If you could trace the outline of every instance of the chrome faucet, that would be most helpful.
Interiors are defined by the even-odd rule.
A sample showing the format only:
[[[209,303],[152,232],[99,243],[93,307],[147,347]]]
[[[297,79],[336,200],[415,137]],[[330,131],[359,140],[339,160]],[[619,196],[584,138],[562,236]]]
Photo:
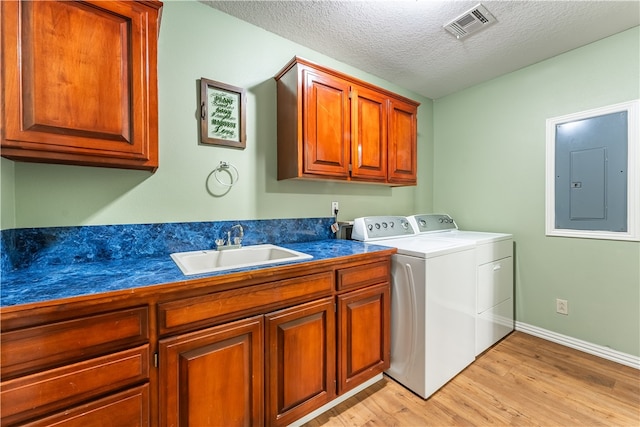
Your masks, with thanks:
[[[223,239],[216,239],[217,250],[233,249],[237,249],[241,247],[242,240],[244,236],[244,232],[243,227],[239,224],[232,226],[230,230],[226,232],[227,236],[226,241]],[[232,235],[234,230],[238,230],[237,236],[232,239]]]
[[[244,232],[243,228],[241,224],[237,224],[232,227],[231,226],[231,231],[228,232],[228,244],[231,244],[231,234],[235,228],[236,229],[238,230],[238,236],[234,238],[233,243],[235,245],[241,246],[242,240],[244,236]]]

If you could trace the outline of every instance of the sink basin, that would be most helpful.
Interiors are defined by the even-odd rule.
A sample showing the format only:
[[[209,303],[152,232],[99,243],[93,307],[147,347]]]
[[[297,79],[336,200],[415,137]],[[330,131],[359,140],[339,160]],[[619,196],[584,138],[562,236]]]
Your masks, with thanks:
[[[269,244],[262,244],[242,247],[237,249],[213,250],[204,250],[176,253],[170,255],[173,260],[185,275],[190,275],[263,265],[275,264],[276,263],[300,260],[313,258],[311,255],[285,248]]]

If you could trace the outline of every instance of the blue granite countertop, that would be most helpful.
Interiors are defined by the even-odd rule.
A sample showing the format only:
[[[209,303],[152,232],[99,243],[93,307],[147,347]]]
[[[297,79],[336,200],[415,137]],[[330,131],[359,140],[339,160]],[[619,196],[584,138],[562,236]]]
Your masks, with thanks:
[[[233,272],[263,269],[286,264],[314,262],[340,257],[383,251],[390,248],[346,240],[324,239],[312,241],[295,243],[279,243],[277,245],[312,255],[313,259],[211,273],[185,276],[168,254],[148,257],[134,257],[130,259],[113,259],[67,264],[54,264],[33,262],[27,267],[11,271],[2,271],[0,302],[1,307],[55,300],[65,298],[125,290],[154,285],[182,282],[227,274]]]

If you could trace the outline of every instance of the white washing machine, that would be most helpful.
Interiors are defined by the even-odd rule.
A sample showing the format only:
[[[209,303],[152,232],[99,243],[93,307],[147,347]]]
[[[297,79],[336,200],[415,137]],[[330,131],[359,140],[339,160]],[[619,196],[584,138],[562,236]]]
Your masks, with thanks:
[[[359,217],[354,220],[352,239],[374,244],[397,248],[397,253],[392,256],[391,315],[391,362],[387,374],[423,398],[427,398],[475,360],[476,258],[475,243],[456,239],[427,239],[416,234],[406,217],[395,216]]]
[[[477,271],[475,355],[478,355],[507,335],[514,329],[514,289],[513,266],[513,238],[512,234],[469,231],[459,230],[457,224],[449,215],[441,214],[421,214],[407,217],[416,233],[426,238],[464,241],[476,243],[476,261]]]

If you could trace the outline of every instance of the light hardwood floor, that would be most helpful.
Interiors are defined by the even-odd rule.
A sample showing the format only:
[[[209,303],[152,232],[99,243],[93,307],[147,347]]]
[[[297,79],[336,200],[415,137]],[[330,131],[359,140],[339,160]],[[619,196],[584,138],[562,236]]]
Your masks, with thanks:
[[[471,365],[428,399],[424,400],[406,389],[388,377],[306,424],[307,427],[330,426],[472,426],[499,425],[542,426],[640,426],[640,371],[520,332],[514,332],[482,355]]]

